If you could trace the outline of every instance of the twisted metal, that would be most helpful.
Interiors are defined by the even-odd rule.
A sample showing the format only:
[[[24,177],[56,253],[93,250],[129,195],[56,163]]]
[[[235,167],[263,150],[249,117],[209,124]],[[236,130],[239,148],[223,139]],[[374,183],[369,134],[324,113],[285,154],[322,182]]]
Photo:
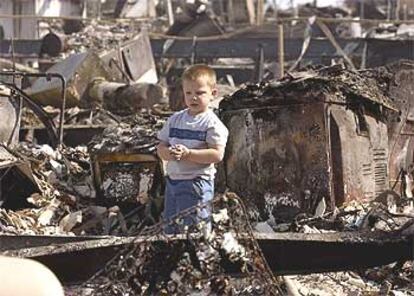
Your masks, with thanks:
[[[105,267],[84,283],[83,287],[94,291],[92,295],[119,296],[146,295],[281,295],[282,291],[279,283],[272,273],[254,236],[252,228],[248,220],[247,211],[241,199],[231,192],[214,197],[212,204],[202,204],[188,209],[182,212],[170,221],[165,221],[145,229],[136,235],[136,240],[128,246],[123,247],[115,257],[107,263]],[[212,207],[212,218],[202,219],[198,213],[207,207]],[[174,227],[176,234],[170,235],[165,233],[166,227]]]

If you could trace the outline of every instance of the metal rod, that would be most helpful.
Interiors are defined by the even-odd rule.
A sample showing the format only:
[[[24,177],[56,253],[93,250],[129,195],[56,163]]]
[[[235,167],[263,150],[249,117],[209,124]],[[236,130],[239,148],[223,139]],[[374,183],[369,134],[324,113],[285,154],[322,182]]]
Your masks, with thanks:
[[[257,14],[256,21],[257,26],[259,26],[263,25],[264,15],[264,1],[262,0],[258,0],[257,3]]]
[[[281,22],[278,26],[278,54],[279,72],[279,78],[282,78],[284,75],[284,28],[282,23]]]
[[[171,0],[167,0],[167,9],[169,25],[172,26],[174,23],[174,16],[173,9],[172,5]]]

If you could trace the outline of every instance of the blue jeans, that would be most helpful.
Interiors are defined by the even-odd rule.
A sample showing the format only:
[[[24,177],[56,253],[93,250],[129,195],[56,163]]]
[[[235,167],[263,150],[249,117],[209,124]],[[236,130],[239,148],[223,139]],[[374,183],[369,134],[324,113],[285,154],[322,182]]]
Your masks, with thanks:
[[[166,185],[164,207],[164,220],[169,221],[182,211],[197,205],[205,204],[203,207],[196,211],[192,212],[183,218],[184,225],[191,225],[201,220],[206,220],[209,222],[211,214],[211,202],[214,196],[214,180],[206,180],[199,177],[191,180],[173,180],[167,177],[166,180]],[[172,224],[165,229],[165,233],[175,233],[180,232],[173,222]]]

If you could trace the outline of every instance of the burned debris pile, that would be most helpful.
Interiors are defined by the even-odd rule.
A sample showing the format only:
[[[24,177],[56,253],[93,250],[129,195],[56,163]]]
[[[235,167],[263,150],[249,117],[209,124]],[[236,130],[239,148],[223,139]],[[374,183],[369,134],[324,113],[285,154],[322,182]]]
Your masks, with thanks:
[[[351,105],[365,100],[385,106],[390,109],[395,110],[390,99],[387,96],[386,89],[381,88],[382,85],[377,82],[381,80],[381,75],[377,71],[373,70],[377,77],[367,71],[358,72],[345,69],[343,64],[335,66],[318,68],[286,75],[284,78],[280,80],[247,85],[222,101],[220,108],[227,109],[233,109],[251,107],[260,107],[262,104],[266,106],[274,104],[278,104],[311,103],[318,100],[328,99],[333,103],[339,103]]]
[[[102,126],[115,125],[119,124],[121,119],[114,114],[107,110],[95,108],[96,109],[83,109],[78,107],[74,107],[65,109],[65,125],[70,126],[82,126],[86,125],[93,126]],[[22,116],[21,127],[29,129],[32,128],[42,128],[42,123],[32,110],[25,107],[22,110]],[[59,125],[60,115],[60,109],[51,106],[47,106],[43,108],[55,125]]]
[[[148,202],[148,195],[153,184],[158,184],[162,177],[155,153],[155,147],[157,143],[156,133],[162,126],[165,121],[165,117],[155,115],[148,111],[143,110],[141,114],[122,118],[111,114],[104,110],[95,112],[96,116],[92,116],[94,111],[84,112],[77,108],[67,109],[67,120],[78,123],[88,119],[90,125],[102,120],[106,123],[112,122],[117,124],[112,124],[89,142],[88,146],[67,147],[55,150],[46,144],[40,145],[22,142],[15,148],[16,158],[28,163],[39,192],[34,192],[28,200],[32,209],[18,211],[14,214],[18,216],[30,213],[32,223],[22,226],[18,220],[8,219],[6,210],[4,213],[4,231],[8,233],[21,234],[35,233],[42,234],[70,234],[75,225],[88,224],[88,219],[96,220],[99,225],[106,218],[96,219],[96,216],[109,215],[111,211],[107,211],[110,206],[104,202],[100,207],[96,191],[103,190],[105,198],[113,197],[113,201],[119,201],[131,200],[136,202],[140,200],[144,204]],[[76,219],[69,228],[65,223],[68,218]],[[148,167],[142,168],[141,161],[152,164]],[[104,234],[98,230],[91,228],[92,234]],[[33,124],[34,121],[31,116],[26,119]],[[81,228],[85,235],[89,230]],[[57,109],[50,108],[50,114],[54,110],[58,113]],[[23,202],[27,196],[22,198]],[[143,155],[143,160],[139,159]]]
[[[110,22],[106,21],[91,20],[85,24],[81,30],[68,35],[65,35],[60,24],[55,21],[49,24],[53,35],[61,42],[63,51],[60,54],[60,58],[64,58],[75,53],[81,53],[92,49],[96,51],[107,50],[112,49],[131,39],[141,32],[142,24],[128,21],[118,21]],[[49,43],[50,47],[53,43]]]
[[[388,181],[383,164],[388,152],[387,117],[397,110],[389,96],[392,74],[372,71],[354,72],[338,66],[293,73],[281,80],[246,86],[220,102],[220,115],[231,131],[224,162],[226,170],[219,168],[219,182],[242,197],[237,199],[234,194],[217,195],[214,206],[212,232],[206,231],[204,221],[176,236],[164,235],[166,224],[161,222],[163,182],[162,166],[155,153],[156,135],[170,113],[156,108],[142,109],[135,115],[121,116],[104,109],[82,109],[76,107],[65,110],[66,123],[76,126],[98,124],[103,129],[85,145],[53,149],[46,145],[22,142],[13,150],[17,157],[29,164],[36,187],[21,199],[29,203],[30,207],[0,210],[0,223],[3,234],[71,235],[80,240],[72,246],[63,244],[48,253],[50,267],[55,256],[90,250],[98,253],[105,249],[96,241],[86,245],[82,237],[86,235],[118,235],[124,243],[106,242],[114,257],[105,267],[103,261],[94,277],[79,286],[67,285],[68,293],[79,295],[175,294],[213,292],[217,294],[276,295],[293,282],[303,290],[315,291],[306,282],[306,275],[288,279],[276,278],[272,274],[282,263],[289,267],[280,256],[273,255],[265,241],[270,241],[274,251],[278,237],[284,237],[282,247],[289,239],[283,234],[320,235],[315,241],[322,246],[329,243],[324,235],[335,232],[351,232],[348,239],[335,241],[335,245],[345,245],[351,248],[359,244],[394,245],[404,252],[409,244],[412,200],[387,189]],[[321,254],[320,264],[304,268],[301,263],[294,270],[346,270],[352,267],[373,267],[372,259],[348,259],[347,267],[336,263],[325,263]],[[393,288],[405,291],[410,283],[401,284],[408,265],[397,265],[402,276],[383,276],[393,282]],[[374,279],[382,271],[369,269],[366,273],[341,275],[365,283],[366,278]],[[14,251],[27,257],[41,258],[47,250],[41,247]],[[345,287],[344,291],[381,290],[381,285],[374,281],[357,287]],[[57,124],[60,110],[48,106],[47,111]],[[394,254],[382,253],[382,263],[396,261]],[[37,124],[35,117],[27,112],[26,122],[33,126]],[[384,237],[360,238],[376,232],[385,232]],[[182,229],[180,216],[172,224]],[[360,154],[350,158],[345,155],[354,155],[357,147]],[[159,257],[165,258],[165,264],[159,264]],[[307,238],[297,239],[298,246]]]
[[[34,180],[38,190],[32,191],[31,196],[26,196],[29,207],[25,208],[19,207],[13,210],[2,209],[1,225],[3,233],[12,234],[37,234],[48,235],[69,234],[75,224],[82,221],[82,213],[77,211],[88,205],[86,201],[82,202],[81,197],[93,198],[96,196],[95,191],[91,182],[87,151],[81,147],[73,148],[67,148],[60,151],[54,150],[49,146],[45,145],[41,146],[23,143],[21,143],[15,150],[16,155],[22,160],[30,164],[29,174]],[[72,227],[67,225],[69,219],[73,223]],[[76,215],[78,220],[72,221]],[[19,202],[16,198],[15,202]]]
[[[155,115],[150,112],[144,110],[141,114],[124,118],[122,122],[118,125],[107,128],[99,135],[93,139],[88,145],[90,153],[119,152],[137,152],[155,154],[155,147],[158,142],[156,134],[162,127],[165,122],[165,118]]]
[[[207,221],[200,221],[189,226],[185,226],[184,221],[190,217],[195,219],[196,212],[203,209],[206,205],[189,209],[184,213],[178,216],[169,224],[159,224],[147,229],[139,235],[133,243],[124,247],[108,264],[81,287],[72,287],[68,289],[76,291],[82,295],[184,295],[188,294],[207,295],[213,294],[222,295],[282,295],[281,283],[274,276],[268,266],[255,239],[244,208],[240,199],[235,194],[226,194],[215,197],[213,208],[212,223]],[[181,233],[176,237],[169,236],[164,234],[165,227],[180,229]],[[237,273],[238,277],[231,277],[230,273]]]
[[[372,11],[378,1],[349,1],[341,7],[318,7],[317,3],[281,9],[281,1],[65,1],[78,9],[95,6],[97,18],[42,19],[35,40],[10,39],[0,40],[1,67],[30,72],[33,76],[13,71],[1,71],[1,100],[8,109],[1,109],[0,137],[9,144],[0,144],[0,255],[30,258],[41,262],[51,269],[63,283],[67,294],[76,296],[101,295],[310,295],[413,295],[414,208],[413,204],[414,64],[408,61],[377,69],[359,70],[406,56],[411,58],[411,42],[372,39],[394,33],[394,38],[411,35],[410,26],[398,21],[396,26],[356,21],[355,16],[391,19],[393,15],[403,17],[390,4],[398,1],[383,1],[381,10]],[[157,134],[172,112],[185,108],[180,75],[187,65],[207,62],[217,72],[219,97],[211,103],[230,132],[223,161],[218,165],[211,221],[196,217],[210,205],[200,205],[181,213],[170,222],[163,221],[164,163],[156,154]],[[24,28],[25,18],[17,18],[12,21],[15,32]],[[100,19],[103,13],[132,19]]]

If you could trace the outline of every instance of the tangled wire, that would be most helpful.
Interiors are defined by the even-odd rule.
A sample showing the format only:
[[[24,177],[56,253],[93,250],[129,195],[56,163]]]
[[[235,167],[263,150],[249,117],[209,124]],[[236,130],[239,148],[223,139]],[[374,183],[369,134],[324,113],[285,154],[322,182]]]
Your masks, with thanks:
[[[144,295],[281,295],[280,284],[273,275],[254,237],[252,228],[248,221],[245,208],[241,200],[233,192],[216,196],[213,202],[211,222],[199,219],[197,212],[210,205],[203,204],[189,209],[181,213],[168,223],[164,222],[150,227],[139,233],[135,242],[125,247],[101,270],[82,286],[93,292],[93,295],[117,296]],[[172,226],[179,230],[180,234],[166,235],[164,229]],[[192,223],[185,223],[190,216]]]

